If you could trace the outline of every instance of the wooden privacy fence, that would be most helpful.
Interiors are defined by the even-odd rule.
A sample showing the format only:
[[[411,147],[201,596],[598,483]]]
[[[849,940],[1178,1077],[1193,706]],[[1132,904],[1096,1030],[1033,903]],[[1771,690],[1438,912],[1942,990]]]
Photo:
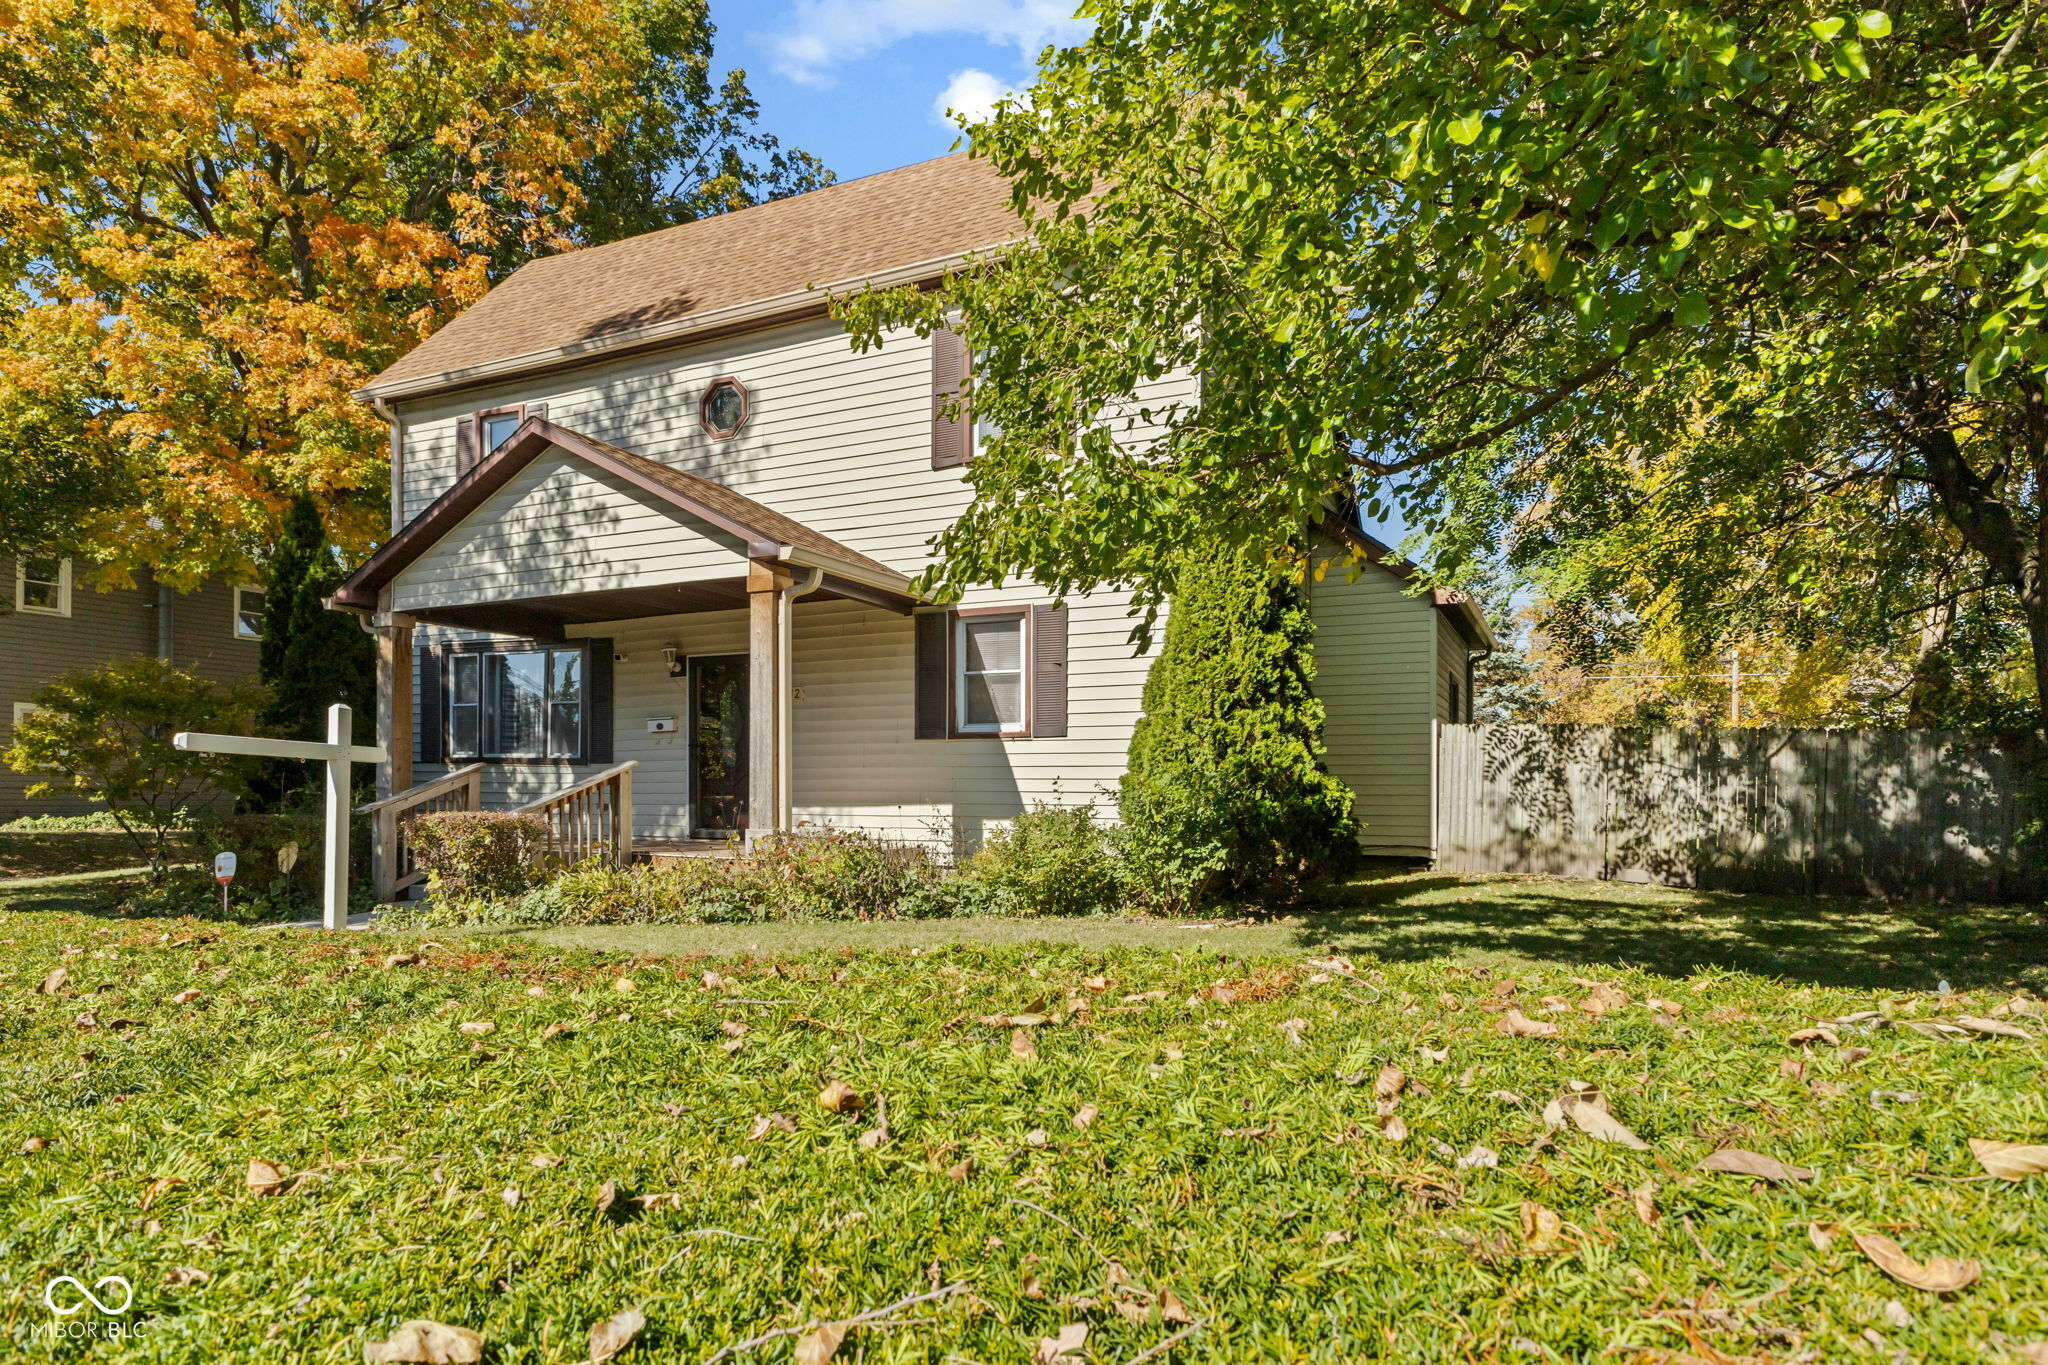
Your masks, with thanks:
[[[2031,898],[2048,893],[2048,876],[2019,840],[2028,818],[2017,757],[1982,738],[1938,731],[1645,730],[1579,726],[1460,724],[1439,727],[1436,824],[1439,867],[1452,871],[1541,873],[1725,890],[1992,900]]]

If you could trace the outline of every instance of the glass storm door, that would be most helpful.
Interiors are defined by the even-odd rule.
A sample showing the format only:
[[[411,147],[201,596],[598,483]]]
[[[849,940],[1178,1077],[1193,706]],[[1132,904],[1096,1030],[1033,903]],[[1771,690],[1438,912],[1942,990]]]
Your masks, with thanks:
[[[747,655],[699,656],[690,660],[692,798],[696,830],[703,833],[743,832],[748,826],[746,806],[748,746],[748,659]]]

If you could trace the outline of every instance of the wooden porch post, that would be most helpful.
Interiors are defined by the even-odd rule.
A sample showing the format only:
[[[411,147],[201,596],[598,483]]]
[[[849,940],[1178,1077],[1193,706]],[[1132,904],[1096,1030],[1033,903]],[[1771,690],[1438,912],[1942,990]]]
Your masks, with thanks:
[[[778,785],[781,699],[779,684],[782,642],[779,627],[780,600],[792,582],[789,573],[778,566],[755,563],[749,568],[749,734],[747,815],[749,844],[775,831],[780,807]]]
[[[413,786],[412,763],[413,718],[413,619],[390,610],[390,594],[385,592],[374,623],[378,624],[376,742],[388,752],[388,761],[377,768],[376,794],[380,800],[402,792]]]

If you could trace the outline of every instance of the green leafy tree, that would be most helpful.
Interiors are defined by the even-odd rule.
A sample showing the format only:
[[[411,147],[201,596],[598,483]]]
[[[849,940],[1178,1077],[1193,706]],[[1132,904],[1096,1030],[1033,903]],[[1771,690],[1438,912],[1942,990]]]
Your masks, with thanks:
[[[1356,828],[1351,791],[1320,766],[1324,709],[1313,695],[1312,630],[1298,556],[1278,567],[1265,553],[1212,547],[1180,572],[1160,655],[1150,670],[1122,784],[1120,808],[1139,868],[1152,879],[1151,895],[1195,905],[1215,899],[1288,900],[1319,877],[1346,871],[1356,858]]]
[[[261,690],[252,684],[217,684],[150,656],[139,657],[62,675],[33,694],[35,709],[18,721],[6,760],[16,771],[40,778],[27,788],[31,798],[74,793],[101,803],[147,861],[153,876],[161,877],[170,855],[170,837],[190,808],[210,799],[238,795],[246,789],[249,761],[224,755],[179,751],[171,743],[177,731],[248,733],[261,704]]]
[[[322,602],[346,576],[312,498],[302,495],[294,499],[285,516],[282,536],[272,555],[265,583],[263,634],[259,654],[259,671],[269,693],[260,719],[271,732],[290,739],[325,738],[327,707],[342,702],[353,708],[355,735],[367,736],[375,731],[375,644],[353,615],[326,609]],[[267,764],[257,786],[270,805],[287,797],[310,781],[308,765],[297,763]]]
[[[2028,642],[2032,723],[2048,700],[2048,394],[2048,76],[2038,16],[2016,3],[1839,12],[1787,0],[1687,0],[1656,6],[1557,0],[1498,6],[1426,0],[1102,0],[1088,41],[1046,54],[1033,94],[971,129],[975,149],[1011,178],[1034,235],[996,269],[965,270],[938,294],[872,293],[841,307],[863,341],[890,324],[937,327],[952,309],[977,357],[973,401],[1002,433],[971,469],[974,505],[940,541],[943,582],[1035,576],[1069,589],[1125,579],[1167,591],[1179,548],[1217,534],[1279,545],[1328,498],[1356,487],[1375,516],[1390,502],[1432,537],[1435,571],[1451,580],[1507,526],[1539,540],[1561,580],[1581,572],[1576,551],[1623,534],[1658,547],[1671,621],[1708,636],[1730,612],[1719,560],[1746,551],[1744,583],[1781,599],[1877,601],[1905,611],[1947,590],[1998,601]],[[1200,396],[1151,414],[1167,431],[1149,451],[1122,445],[1099,416],[1141,403],[1147,380],[1181,370],[1202,376]],[[1688,443],[1673,462],[1616,466],[1675,439]]]

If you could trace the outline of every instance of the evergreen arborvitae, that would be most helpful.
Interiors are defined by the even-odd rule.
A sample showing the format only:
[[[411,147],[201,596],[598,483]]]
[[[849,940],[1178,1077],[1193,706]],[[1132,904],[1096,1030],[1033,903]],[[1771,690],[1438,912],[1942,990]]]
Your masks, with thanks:
[[[1341,874],[1356,865],[1357,844],[1352,792],[1319,764],[1324,708],[1310,693],[1313,665],[1307,596],[1298,573],[1250,552],[1191,555],[1178,577],[1163,648],[1149,675],[1122,785],[1121,812],[1142,871],[1171,897],[1194,903],[1214,899],[1285,900],[1321,877]]]
[[[328,610],[321,604],[345,576],[329,542],[314,499],[302,494],[288,508],[281,537],[272,555],[265,589],[263,634],[259,655],[259,672],[270,693],[262,718],[271,732],[290,739],[325,738],[326,708],[340,701],[355,709],[354,736],[366,742],[375,729],[375,643],[353,614]],[[311,775],[307,764],[276,764],[260,786],[273,803],[306,785]]]

